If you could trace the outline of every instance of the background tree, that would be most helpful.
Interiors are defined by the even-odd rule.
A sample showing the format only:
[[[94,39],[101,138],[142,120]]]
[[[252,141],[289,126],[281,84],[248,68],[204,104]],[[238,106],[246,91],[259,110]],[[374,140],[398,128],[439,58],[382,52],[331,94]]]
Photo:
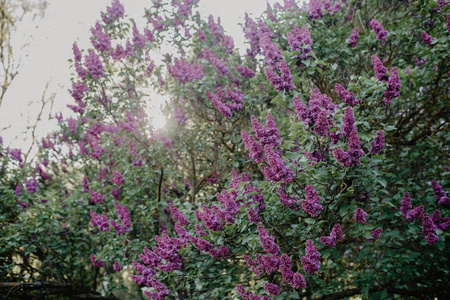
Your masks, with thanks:
[[[1,234],[3,293],[15,297],[54,294],[125,298],[129,294],[157,299],[340,299],[362,294],[363,298],[444,298],[449,294],[448,261],[449,199],[444,191],[448,188],[448,163],[449,5],[442,1],[313,1],[300,8],[293,0],[271,7],[256,21],[247,16],[243,28],[250,48],[241,56],[221,26],[211,15],[206,21],[195,11],[196,1],[155,2],[145,15],[148,22],[145,28],[138,28],[134,21],[127,19],[120,1],[114,1],[91,31],[92,48],[81,52],[74,43],[73,110],[76,116],[58,118],[61,130],[44,139],[35,163],[24,165],[19,149],[2,149],[2,229]],[[164,110],[168,121],[164,129],[156,129],[147,119],[145,111],[151,88],[168,97]],[[158,65],[154,55],[165,42],[176,48]],[[145,288],[140,291],[130,280]]]

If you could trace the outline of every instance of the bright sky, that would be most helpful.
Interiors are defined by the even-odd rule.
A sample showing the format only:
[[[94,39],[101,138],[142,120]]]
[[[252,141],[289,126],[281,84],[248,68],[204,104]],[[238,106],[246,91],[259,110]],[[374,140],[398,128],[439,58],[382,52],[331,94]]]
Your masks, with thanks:
[[[54,94],[53,108],[49,104],[45,107],[36,131],[37,136],[41,137],[56,128],[56,120],[49,120],[49,116],[61,111],[66,115],[71,113],[65,106],[73,101],[67,91],[70,87],[70,72],[68,59],[72,57],[72,45],[75,40],[81,49],[92,47],[89,41],[90,29],[100,17],[100,12],[105,11],[107,6],[111,5],[111,0],[46,0],[49,4],[44,19],[39,22],[38,27],[30,22],[19,23],[17,37],[32,36],[30,45],[19,53],[15,53],[16,57],[21,56],[22,60],[18,75],[9,88],[0,109],[0,134],[3,138],[5,146],[10,146],[14,148],[28,148],[31,142],[30,135],[24,135],[28,125],[34,124],[41,108],[41,101],[45,86],[49,82],[49,87],[45,96],[47,100]],[[221,22],[227,33],[233,37],[237,48],[244,48],[244,38],[242,30],[238,24],[243,22],[245,12],[258,16],[265,10],[267,1],[273,6],[276,0],[200,0],[200,9],[202,16],[206,18],[210,14],[221,17]],[[151,0],[121,0],[125,7],[125,13],[143,25],[145,21],[143,17],[145,8],[151,4]],[[17,38],[16,42],[19,47],[24,43],[23,39]]]

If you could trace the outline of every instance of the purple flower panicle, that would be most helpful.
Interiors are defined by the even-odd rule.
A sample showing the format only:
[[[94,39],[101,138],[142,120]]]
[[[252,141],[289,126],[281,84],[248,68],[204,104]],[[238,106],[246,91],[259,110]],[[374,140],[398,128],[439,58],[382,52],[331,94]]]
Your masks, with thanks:
[[[349,46],[353,48],[354,47],[356,47],[359,34],[359,31],[357,27],[355,27],[352,32],[352,33],[348,42]]]
[[[364,224],[366,223],[366,219],[367,213],[362,210],[361,208],[357,208],[355,211],[353,218],[354,222],[361,223],[359,224]]]
[[[320,268],[320,254],[317,250],[317,248],[314,244],[312,240],[307,240],[306,245],[305,254],[306,255],[301,257],[301,263],[305,271],[310,275],[314,274],[317,270],[318,272]]]

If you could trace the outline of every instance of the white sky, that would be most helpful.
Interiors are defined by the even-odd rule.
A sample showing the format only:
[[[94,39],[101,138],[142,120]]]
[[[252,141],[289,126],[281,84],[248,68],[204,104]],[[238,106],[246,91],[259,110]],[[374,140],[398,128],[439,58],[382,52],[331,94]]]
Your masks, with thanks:
[[[51,115],[61,111],[67,116],[69,112],[65,105],[72,104],[72,99],[67,91],[70,87],[70,72],[68,59],[72,57],[72,45],[75,40],[82,50],[91,47],[89,40],[90,34],[90,29],[100,17],[100,11],[106,11],[106,7],[111,5],[111,0],[46,0],[49,4],[44,19],[39,22],[38,27],[30,22],[19,23],[17,37],[32,36],[30,45],[19,53],[15,53],[15,57],[22,56],[22,61],[19,73],[12,83],[7,92],[0,108],[0,134],[3,138],[5,146],[24,149],[30,146],[30,136],[22,133],[26,131],[27,125],[34,124],[41,107],[42,94],[47,83],[50,82],[46,96],[47,100],[51,95],[55,94]],[[205,19],[209,14],[213,14],[216,20],[219,15],[227,34],[234,38],[236,47],[244,48],[244,38],[242,30],[238,24],[243,22],[245,11],[258,17],[266,8],[266,1],[273,5],[277,0],[200,0],[200,12]],[[144,9],[151,5],[151,0],[121,0],[125,7],[125,14],[135,19],[139,23],[144,24]],[[50,106],[48,104],[43,113],[36,132],[39,138],[55,129],[56,120],[49,120]],[[23,38],[17,38],[16,43],[21,46],[24,42]]]

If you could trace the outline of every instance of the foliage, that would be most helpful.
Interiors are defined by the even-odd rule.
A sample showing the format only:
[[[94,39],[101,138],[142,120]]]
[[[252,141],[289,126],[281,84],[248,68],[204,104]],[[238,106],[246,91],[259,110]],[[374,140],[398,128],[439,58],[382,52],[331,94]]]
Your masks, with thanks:
[[[92,30],[92,48],[81,52],[74,43],[72,109],[77,117],[57,116],[61,129],[44,140],[34,163],[24,163],[18,149],[2,149],[0,263],[1,281],[17,283],[21,288],[13,296],[55,294],[59,283],[70,283],[72,288],[62,288],[64,295],[101,294],[105,297],[126,298],[128,294],[156,299],[339,299],[361,294],[364,299],[449,297],[448,240],[450,224],[448,189],[448,118],[450,6],[444,1],[312,1],[301,8],[292,0],[271,7],[256,21],[247,16],[243,29],[249,45],[246,55],[240,54],[217,20],[210,16],[207,21],[194,12],[197,1],[172,1],[171,5],[156,0],[146,12],[147,28],[138,28],[133,19],[127,19],[121,2],[115,0]],[[163,129],[154,128],[145,112],[153,89],[168,98],[164,110],[167,122]],[[153,58],[165,42],[175,47],[174,53],[165,55],[161,66]],[[44,282],[55,284],[41,289],[27,289],[27,283]]]

